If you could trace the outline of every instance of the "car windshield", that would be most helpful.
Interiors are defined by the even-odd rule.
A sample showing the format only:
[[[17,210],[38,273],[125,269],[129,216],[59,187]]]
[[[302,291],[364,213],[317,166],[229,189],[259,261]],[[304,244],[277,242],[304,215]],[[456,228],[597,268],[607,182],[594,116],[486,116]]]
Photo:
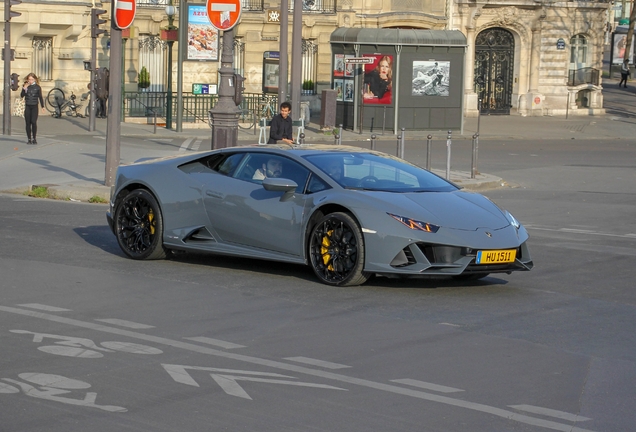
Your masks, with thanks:
[[[344,188],[393,192],[441,192],[457,190],[457,187],[438,176],[424,169],[392,156],[378,153],[365,153],[327,152],[323,154],[317,154],[304,156],[308,161],[334,180]]]

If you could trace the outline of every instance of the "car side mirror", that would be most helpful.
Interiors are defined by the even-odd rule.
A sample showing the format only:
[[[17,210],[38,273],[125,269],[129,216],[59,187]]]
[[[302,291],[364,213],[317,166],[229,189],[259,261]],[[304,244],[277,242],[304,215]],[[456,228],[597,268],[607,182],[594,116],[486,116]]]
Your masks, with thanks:
[[[265,178],[262,184],[264,189],[268,191],[277,192],[284,192],[283,196],[281,197],[281,201],[285,201],[292,197],[295,191],[298,186],[297,183],[292,180],[283,178]]]

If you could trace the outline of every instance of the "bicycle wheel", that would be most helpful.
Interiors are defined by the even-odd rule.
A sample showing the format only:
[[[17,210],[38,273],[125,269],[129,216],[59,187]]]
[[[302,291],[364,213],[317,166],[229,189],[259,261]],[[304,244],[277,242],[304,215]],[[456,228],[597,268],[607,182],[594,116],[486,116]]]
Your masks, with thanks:
[[[254,125],[255,123],[254,114],[251,110],[247,109],[242,109],[239,115],[238,124],[239,128],[244,129],[250,129],[255,126]]]
[[[57,114],[61,112],[61,107],[65,101],[65,96],[62,90],[58,88],[54,88],[50,90],[47,96],[45,105],[48,111],[53,114]]]

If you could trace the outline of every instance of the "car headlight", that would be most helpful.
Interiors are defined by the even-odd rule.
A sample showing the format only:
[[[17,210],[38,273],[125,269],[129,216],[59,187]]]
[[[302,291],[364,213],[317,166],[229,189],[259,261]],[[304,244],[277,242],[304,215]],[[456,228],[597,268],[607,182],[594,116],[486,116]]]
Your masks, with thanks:
[[[513,215],[509,212],[505,210],[504,209],[504,213],[507,218],[512,226],[513,226],[517,229],[521,228],[520,227],[520,224]]]
[[[390,216],[399,222],[411,229],[416,230],[433,233],[436,233],[440,228],[439,226],[429,223],[389,213],[386,213]]]

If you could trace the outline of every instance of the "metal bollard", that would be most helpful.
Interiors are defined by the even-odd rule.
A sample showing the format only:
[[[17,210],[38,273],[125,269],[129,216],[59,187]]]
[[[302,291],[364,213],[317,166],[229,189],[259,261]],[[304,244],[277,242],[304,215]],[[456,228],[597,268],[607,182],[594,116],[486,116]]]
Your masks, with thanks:
[[[303,133],[302,132],[299,136],[299,143],[300,145],[304,145],[305,143],[305,134]]]
[[[446,179],[450,181],[450,175],[451,155],[451,148],[452,140],[451,142],[452,131],[448,130],[447,143],[447,152],[446,173]]]
[[[340,136],[341,135],[337,134],[335,135],[334,136],[334,145],[338,145],[339,144]]]
[[[432,135],[429,134],[427,137],[427,141],[426,160],[426,168],[429,172],[431,169],[431,153],[432,139]]]
[[[475,133],[473,136],[472,151],[471,175],[471,178],[476,178],[476,175],[479,174],[477,167],[478,153],[478,143],[479,133]]]
[[[372,134],[371,137],[371,150],[375,150],[376,148],[376,138],[377,138],[375,134]]]
[[[340,124],[339,127],[339,136],[338,145],[342,145],[342,138],[343,128],[343,124]]]
[[[157,128],[157,112],[153,110],[154,116],[154,129],[153,134],[156,134]]]
[[[400,148],[400,153],[399,157],[403,159],[404,159],[405,155],[405,128],[401,128]]]

